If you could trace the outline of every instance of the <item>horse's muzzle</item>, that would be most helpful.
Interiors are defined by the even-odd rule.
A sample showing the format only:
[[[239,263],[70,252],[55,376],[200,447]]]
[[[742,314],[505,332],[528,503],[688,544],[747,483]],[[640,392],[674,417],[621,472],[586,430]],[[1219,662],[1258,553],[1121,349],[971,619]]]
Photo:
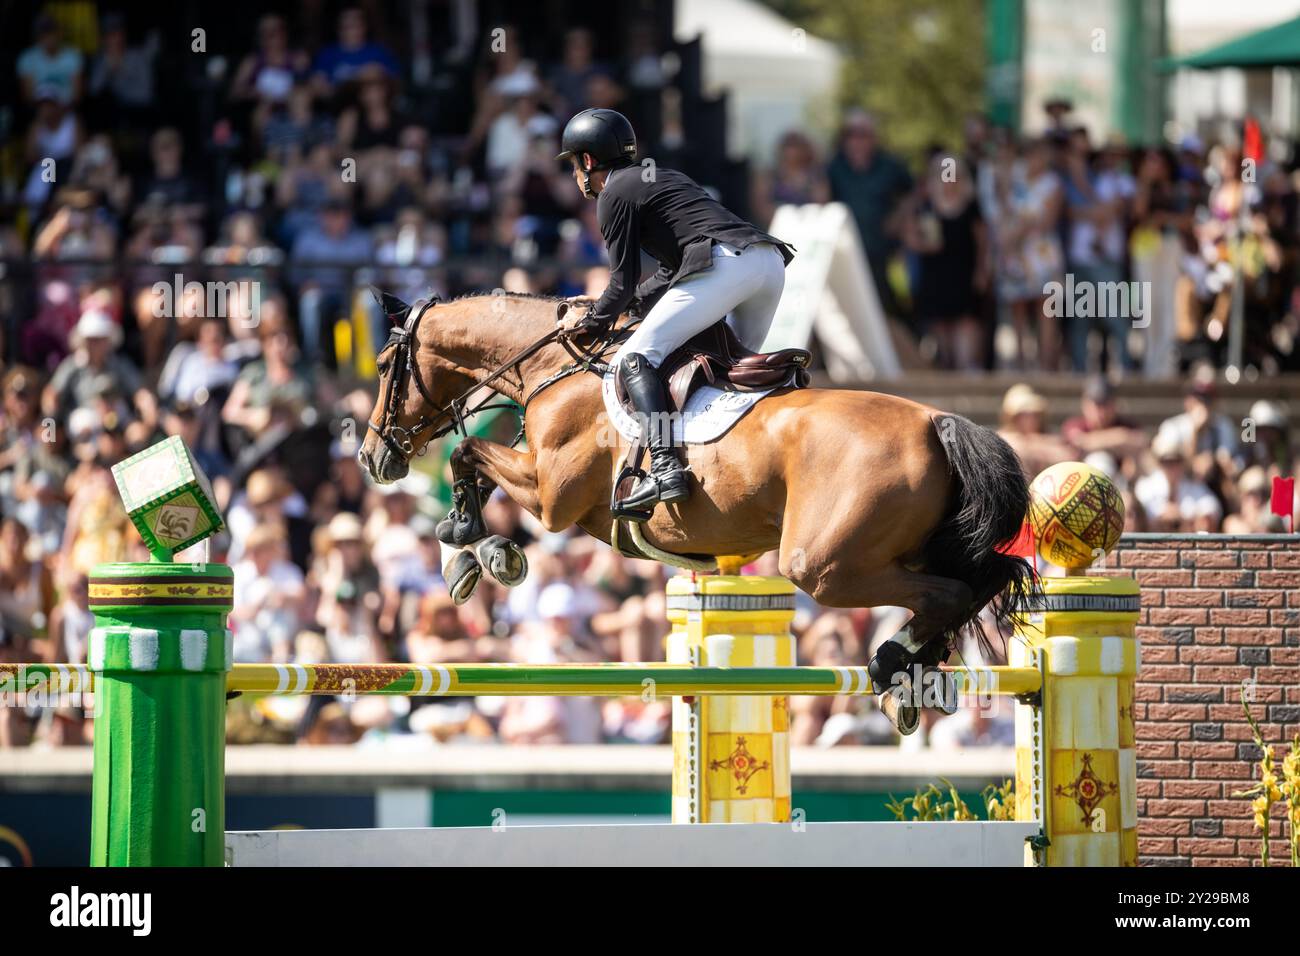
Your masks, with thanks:
[[[409,471],[409,461],[395,454],[383,444],[378,444],[373,453],[368,453],[363,447],[358,453],[358,462],[376,484],[386,484],[405,478]]]

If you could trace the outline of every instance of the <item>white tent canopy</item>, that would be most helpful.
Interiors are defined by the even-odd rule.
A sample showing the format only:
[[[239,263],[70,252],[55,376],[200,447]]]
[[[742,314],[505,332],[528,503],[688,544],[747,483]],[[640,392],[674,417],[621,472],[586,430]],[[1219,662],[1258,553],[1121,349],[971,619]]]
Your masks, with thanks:
[[[675,7],[675,36],[684,42],[702,35],[704,83],[709,93],[729,92],[728,144],[735,156],[746,156],[766,166],[771,160],[775,143],[783,133],[795,129],[814,134],[830,128],[841,59],[839,52],[828,42],[805,33],[799,27],[751,0],[677,0]]]

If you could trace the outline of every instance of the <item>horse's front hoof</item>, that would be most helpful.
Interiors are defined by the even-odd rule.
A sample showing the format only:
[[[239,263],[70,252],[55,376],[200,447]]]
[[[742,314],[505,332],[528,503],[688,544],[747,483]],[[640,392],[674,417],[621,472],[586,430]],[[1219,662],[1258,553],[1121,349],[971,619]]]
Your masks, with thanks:
[[[436,525],[435,535],[441,543],[450,547],[461,548],[469,546],[486,537],[487,531],[480,520],[454,509]]]
[[[522,549],[514,542],[500,535],[491,535],[473,547],[481,567],[486,569],[490,576],[504,586],[515,587],[525,580],[528,570],[527,559]]]
[[[474,554],[468,551],[460,551],[444,566],[444,578],[454,604],[461,605],[468,601],[473,594],[481,578],[482,568]]]

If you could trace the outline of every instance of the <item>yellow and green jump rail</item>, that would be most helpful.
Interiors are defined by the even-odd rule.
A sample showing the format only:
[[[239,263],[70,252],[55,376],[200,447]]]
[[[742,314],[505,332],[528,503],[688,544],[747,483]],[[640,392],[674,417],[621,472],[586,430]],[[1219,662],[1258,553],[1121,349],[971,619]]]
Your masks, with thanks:
[[[458,664],[436,665],[386,664],[233,664],[226,674],[225,694],[300,695],[481,696],[681,697],[792,694],[816,696],[856,696],[869,694],[864,667],[696,667],[651,663],[542,664]],[[0,664],[0,691],[62,693],[94,691],[96,673],[85,664]],[[950,668],[964,694],[1033,695],[1041,686],[1041,676],[1036,670],[1010,667],[986,667],[973,669]]]

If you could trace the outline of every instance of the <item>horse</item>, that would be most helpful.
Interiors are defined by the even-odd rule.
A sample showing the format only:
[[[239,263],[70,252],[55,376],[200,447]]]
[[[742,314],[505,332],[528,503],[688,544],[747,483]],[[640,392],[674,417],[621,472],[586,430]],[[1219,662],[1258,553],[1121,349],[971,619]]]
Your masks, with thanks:
[[[940,662],[968,626],[985,642],[980,613],[988,605],[998,632],[1005,634],[1030,606],[1032,573],[1025,560],[998,550],[1019,533],[1028,508],[1028,489],[1017,455],[999,435],[964,418],[900,397],[863,390],[788,387],[764,396],[719,439],[683,448],[693,487],[687,500],[658,506],[641,531],[651,547],[676,555],[737,556],[778,551],[779,572],[823,606],[835,607],[904,606],[914,613],[903,633],[872,661],[872,677]],[[608,543],[613,525],[611,493],[626,444],[605,413],[600,376],[630,318],[621,317],[613,335],[559,332],[556,325],[570,303],[545,296],[494,293],[409,305],[383,297],[394,329],[378,357],[378,395],[359,454],[361,466],[377,484],[400,480],[432,439],[462,429],[463,419],[499,396],[523,408],[524,449],[466,435],[450,453],[456,505],[438,532],[445,545],[460,546],[448,583],[485,560],[493,576],[508,584],[522,580],[521,554],[473,548],[489,537],[478,508],[497,487],[553,532],[576,526]]]

